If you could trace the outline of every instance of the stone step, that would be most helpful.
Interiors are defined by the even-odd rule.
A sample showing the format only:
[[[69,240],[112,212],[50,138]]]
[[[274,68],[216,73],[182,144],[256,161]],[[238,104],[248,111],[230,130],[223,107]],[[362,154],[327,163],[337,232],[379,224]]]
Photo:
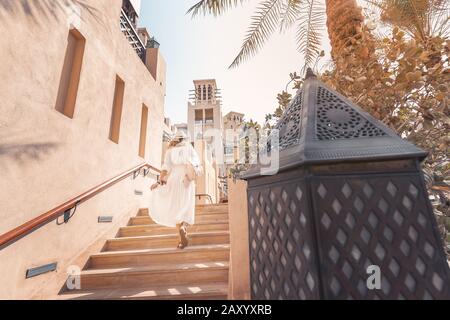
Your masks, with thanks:
[[[221,205],[219,206],[213,206],[197,207],[196,210],[196,214],[218,213],[228,213],[228,206],[226,205]]]
[[[215,222],[228,220],[228,213],[212,213],[214,214],[210,214],[196,215],[195,219],[195,223],[211,222]],[[148,225],[155,224],[155,222],[148,216],[139,216],[135,217],[132,217],[129,222],[128,224],[129,226],[142,225]]]
[[[228,281],[228,261],[219,261],[217,262],[193,263],[169,263],[137,267],[129,267],[117,269],[91,269],[82,271],[80,278],[81,280],[81,289],[85,290],[111,288],[129,288],[143,286],[157,286],[188,285],[192,283],[209,283],[224,282]]]
[[[181,286],[161,287],[152,286],[136,288],[107,289],[66,292],[55,298],[61,300],[226,300],[228,292],[228,282],[221,283],[199,284],[194,282],[193,284]]]
[[[226,205],[215,205],[213,206],[197,206],[196,209],[196,215],[214,214],[217,213],[228,213],[228,206]],[[147,208],[141,208],[136,216],[141,217],[148,217],[149,215],[149,209]]]
[[[189,246],[182,250],[177,249],[173,246],[168,248],[137,250],[102,252],[91,256],[86,267],[90,269],[118,268],[127,267],[146,266],[154,264],[161,264],[169,262],[174,263],[185,263],[196,262],[201,263],[219,261],[229,261],[229,252],[230,248],[228,244],[212,244],[214,245]]]
[[[116,300],[121,299],[143,300],[148,299],[206,300],[210,299],[227,300],[229,263],[230,257],[228,207],[225,203],[220,205],[196,206],[196,224],[188,228],[190,244],[185,250],[176,249],[179,239],[177,228],[169,228],[155,224],[150,217],[148,209],[143,208],[139,210],[136,217],[131,218],[127,226],[119,229],[116,239],[108,239],[101,253],[91,255],[89,260],[81,274],[81,290],[67,291],[59,295],[57,299],[91,300],[108,299]]]
[[[137,216],[149,216],[149,210],[147,208],[143,208],[139,210]]]
[[[128,237],[111,239],[107,240],[103,251],[112,251],[131,250],[140,249],[163,248],[172,246],[176,247],[179,242],[179,236],[176,234],[171,234],[167,235],[160,235],[136,237]],[[229,231],[218,231],[214,232],[207,232],[189,233],[189,245],[195,245],[220,244],[225,244],[229,243]]]
[[[140,225],[123,227],[119,229],[118,237],[130,237],[143,236],[158,235],[177,234],[178,230],[175,228],[166,227],[153,224],[154,225]],[[199,223],[188,228],[188,232],[192,233],[193,232],[218,231],[225,231],[229,230],[229,223],[225,220],[226,221],[211,222],[207,222]]]
[[[155,225],[155,222],[148,216],[138,216],[134,217],[131,217],[129,221],[127,226],[147,225]]]
[[[210,210],[219,209],[228,210],[228,204],[217,204],[209,205],[211,204],[207,204],[205,205],[198,205],[196,206],[196,210],[201,209],[212,209]]]

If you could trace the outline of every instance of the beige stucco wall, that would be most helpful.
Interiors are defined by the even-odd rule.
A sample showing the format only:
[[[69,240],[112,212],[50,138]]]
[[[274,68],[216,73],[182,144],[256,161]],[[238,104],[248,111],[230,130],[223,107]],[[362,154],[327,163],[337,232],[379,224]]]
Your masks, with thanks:
[[[150,73],[160,87],[165,93],[166,87],[165,77],[166,75],[166,62],[159,48],[147,48],[146,51],[146,63],[148,70],[149,68]]]
[[[0,1],[0,74],[2,81],[0,90],[0,234],[5,232],[41,214],[75,196],[145,161],[159,168],[161,160],[165,86],[164,64],[155,80],[130,46],[119,27],[121,0],[78,0],[81,20],[63,5],[73,1],[25,0],[21,1]],[[130,178],[83,204],[69,224],[60,227],[52,222],[23,239],[0,251],[0,299],[46,298],[54,294],[60,286],[67,266],[76,261],[83,261],[89,252],[85,252],[90,246],[95,251],[107,236],[114,235],[118,227],[146,203],[145,198],[134,194],[134,190],[146,190],[152,179],[138,179],[134,181]],[[74,118],[70,119],[55,110],[55,105],[67,42],[67,36],[72,22],[87,40]],[[119,145],[108,140],[116,74],[126,83]],[[142,103],[149,108],[146,156],[143,160],[138,155]],[[59,271],[25,281],[25,269],[57,261]],[[99,225],[96,220],[99,215],[115,216],[114,224]]]
[[[228,179],[229,193],[229,198],[230,244],[230,260],[229,283],[229,299],[234,300],[251,300],[250,287],[250,269],[249,246],[249,228],[248,215],[247,192],[247,182],[241,180],[233,181],[233,179]]]

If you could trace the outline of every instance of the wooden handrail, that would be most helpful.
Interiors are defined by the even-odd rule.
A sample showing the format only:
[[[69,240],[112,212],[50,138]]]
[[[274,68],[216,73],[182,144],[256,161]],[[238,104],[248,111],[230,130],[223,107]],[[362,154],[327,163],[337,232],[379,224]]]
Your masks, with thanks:
[[[160,170],[146,163],[144,163],[129,170],[101,184],[53,209],[35,218],[12,230],[0,236],[0,249],[2,249],[6,246],[20,239],[31,232],[49,222],[54,220],[60,216],[65,212],[79,205],[128,177],[143,169],[150,169],[158,173],[162,173]]]
[[[432,186],[432,188],[430,189],[437,191],[441,191],[445,192],[450,193],[450,187],[448,186],[443,185],[439,186]]]

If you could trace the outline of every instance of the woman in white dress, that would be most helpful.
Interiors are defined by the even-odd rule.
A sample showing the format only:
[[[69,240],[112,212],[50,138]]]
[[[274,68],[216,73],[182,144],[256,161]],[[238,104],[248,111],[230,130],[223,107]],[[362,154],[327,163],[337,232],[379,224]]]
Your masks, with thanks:
[[[159,182],[155,184],[151,187],[151,194],[149,210],[151,216],[155,223],[163,226],[172,227],[177,227],[179,232],[180,240],[177,248],[184,249],[188,244],[187,226],[195,224],[195,176],[201,173],[201,168],[199,158],[184,132],[181,131],[176,134],[169,147],[166,153]]]

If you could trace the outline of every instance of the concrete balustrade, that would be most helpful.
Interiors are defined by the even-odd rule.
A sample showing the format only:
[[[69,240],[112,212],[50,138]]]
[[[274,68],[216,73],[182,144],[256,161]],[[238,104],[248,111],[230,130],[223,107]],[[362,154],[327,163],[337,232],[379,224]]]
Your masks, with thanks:
[[[230,178],[228,182],[229,190],[229,212],[230,234],[230,249],[229,294],[229,300],[250,300],[250,278],[249,245],[248,209],[247,204],[247,182],[240,180],[234,181]]]

